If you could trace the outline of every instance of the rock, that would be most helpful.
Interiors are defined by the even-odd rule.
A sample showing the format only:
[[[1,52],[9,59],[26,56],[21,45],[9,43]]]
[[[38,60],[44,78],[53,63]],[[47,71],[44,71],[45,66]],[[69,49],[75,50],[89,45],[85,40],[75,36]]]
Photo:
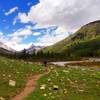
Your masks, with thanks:
[[[87,69],[83,68],[80,70],[84,71]]]
[[[0,97],[0,100],[6,100],[2,97]]]
[[[30,64],[34,64],[32,62],[28,62]]]
[[[15,87],[16,83],[16,81],[10,80],[9,81],[9,86]]]
[[[52,88],[51,87],[48,88],[51,92]]]
[[[52,79],[48,79],[48,82],[52,81],[50,80]]]
[[[68,93],[67,90],[64,90],[64,94],[67,94]]]
[[[81,89],[77,90],[81,93],[83,93],[85,91]]]
[[[78,80],[75,80],[75,83],[78,83]]]
[[[21,73],[17,71],[16,73],[18,74]]]
[[[4,77],[7,75],[3,74]]]
[[[70,81],[70,84],[72,85],[76,84],[72,81]]]
[[[44,87],[40,87],[41,90],[44,90],[46,88]]]
[[[47,94],[44,94],[42,95],[47,96]]]
[[[11,76],[12,75],[8,75],[9,79]]]
[[[58,80],[61,82],[63,82],[63,79]]]
[[[71,81],[69,78],[66,80],[70,82]]]
[[[59,86],[55,85],[53,85],[53,90],[58,90],[59,88]]]
[[[49,94],[50,95],[52,95],[51,91]]]
[[[45,90],[46,86],[47,85],[41,85],[40,89],[43,90]]]

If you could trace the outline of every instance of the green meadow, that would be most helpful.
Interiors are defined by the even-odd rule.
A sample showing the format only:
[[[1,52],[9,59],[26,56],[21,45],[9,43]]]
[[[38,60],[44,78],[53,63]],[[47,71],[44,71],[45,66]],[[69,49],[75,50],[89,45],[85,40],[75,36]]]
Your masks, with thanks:
[[[18,93],[24,88],[26,83],[29,76],[33,74],[33,75],[37,73],[41,73],[44,72],[45,68],[40,64],[36,64],[31,62],[26,62],[23,60],[17,60],[9,59],[4,57],[0,57],[0,97],[2,97],[6,99],[6,100],[10,99],[10,98]],[[9,83],[10,80],[14,81],[15,83],[16,81],[16,85],[14,86],[10,86]]]
[[[99,100],[100,96],[100,66],[99,68],[93,67],[89,67],[89,68],[82,66],[77,66],[61,67],[53,65],[48,65],[47,71],[48,70],[50,71],[49,74],[42,76],[37,82],[37,84],[35,90],[24,99],[26,100]],[[46,71],[46,69],[42,64],[38,63],[31,62],[27,62],[23,60],[17,60],[9,59],[4,57],[0,57],[0,97],[4,98],[4,100],[9,100],[13,97],[21,92],[21,90],[23,90],[25,86],[28,81],[28,77],[32,75],[37,74],[37,75]],[[10,80],[14,81],[17,84],[14,86],[9,85]]]
[[[37,86],[34,92],[29,95],[25,100],[100,100],[100,70],[93,68],[84,68],[84,66],[81,68],[77,67],[73,68],[61,68],[60,66],[60,68],[52,66],[50,68],[51,72],[46,76],[42,77],[38,82]]]

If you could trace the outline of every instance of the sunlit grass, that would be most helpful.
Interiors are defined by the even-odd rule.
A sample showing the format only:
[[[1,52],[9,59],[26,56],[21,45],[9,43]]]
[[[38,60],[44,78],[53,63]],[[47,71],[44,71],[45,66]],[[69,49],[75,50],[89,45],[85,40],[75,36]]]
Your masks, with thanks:
[[[49,69],[51,69],[51,73],[50,71],[49,75],[42,77],[38,82],[38,84],[35,91],[34,92],[30,94],[28,98],[25,99],[27,100],[99,100],[100,96],[100,71],[99,69],[89,68],[83,68],[85,67],[80,68],[74,67],[76,68],[63,68],[59,67],[61,68],[53,67],[53,66]]]

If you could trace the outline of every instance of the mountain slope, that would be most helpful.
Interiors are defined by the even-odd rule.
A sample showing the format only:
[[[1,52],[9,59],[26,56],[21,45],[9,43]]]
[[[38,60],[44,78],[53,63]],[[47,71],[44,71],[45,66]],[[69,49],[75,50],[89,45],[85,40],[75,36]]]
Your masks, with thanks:
[[[26,52],[30,52],[28,53],[31,54],[34,52],[37,52],[43,48],[45,47],[41,46],[36,46],[33,44],[28,48],[27,47]]]
[[[74,42],[78,42],[90,40],[94,38],[98,38],[96,37],[100,36],[100,20],[94,22],[92,22],[88,24],[87,24],[79,29],[77,32],[63,40],[59,42],[52,46],[48,47],[43,50],[45,52],[49,51],[50,52],[57,52],[55,53],[59,52],[63,52],[63,50],[67,49],[70,44],[71,46]]]
[[[15,50],[10,47],[6,45],[1,42],[0,43],[0,47],[5,49],[9,51],[15,52]]]
[[[0,55],[10,55],[14,54],[15,50],[14,50],[11,48],[7,46],[1,42],[0,43]]]

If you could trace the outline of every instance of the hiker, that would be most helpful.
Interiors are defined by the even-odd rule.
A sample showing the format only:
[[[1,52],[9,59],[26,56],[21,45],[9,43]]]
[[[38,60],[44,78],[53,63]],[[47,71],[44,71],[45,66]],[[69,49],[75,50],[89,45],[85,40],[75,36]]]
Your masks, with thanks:
[[[44,66],[47,67],[47,61],[45,61],[47,60],[43,61]]]

